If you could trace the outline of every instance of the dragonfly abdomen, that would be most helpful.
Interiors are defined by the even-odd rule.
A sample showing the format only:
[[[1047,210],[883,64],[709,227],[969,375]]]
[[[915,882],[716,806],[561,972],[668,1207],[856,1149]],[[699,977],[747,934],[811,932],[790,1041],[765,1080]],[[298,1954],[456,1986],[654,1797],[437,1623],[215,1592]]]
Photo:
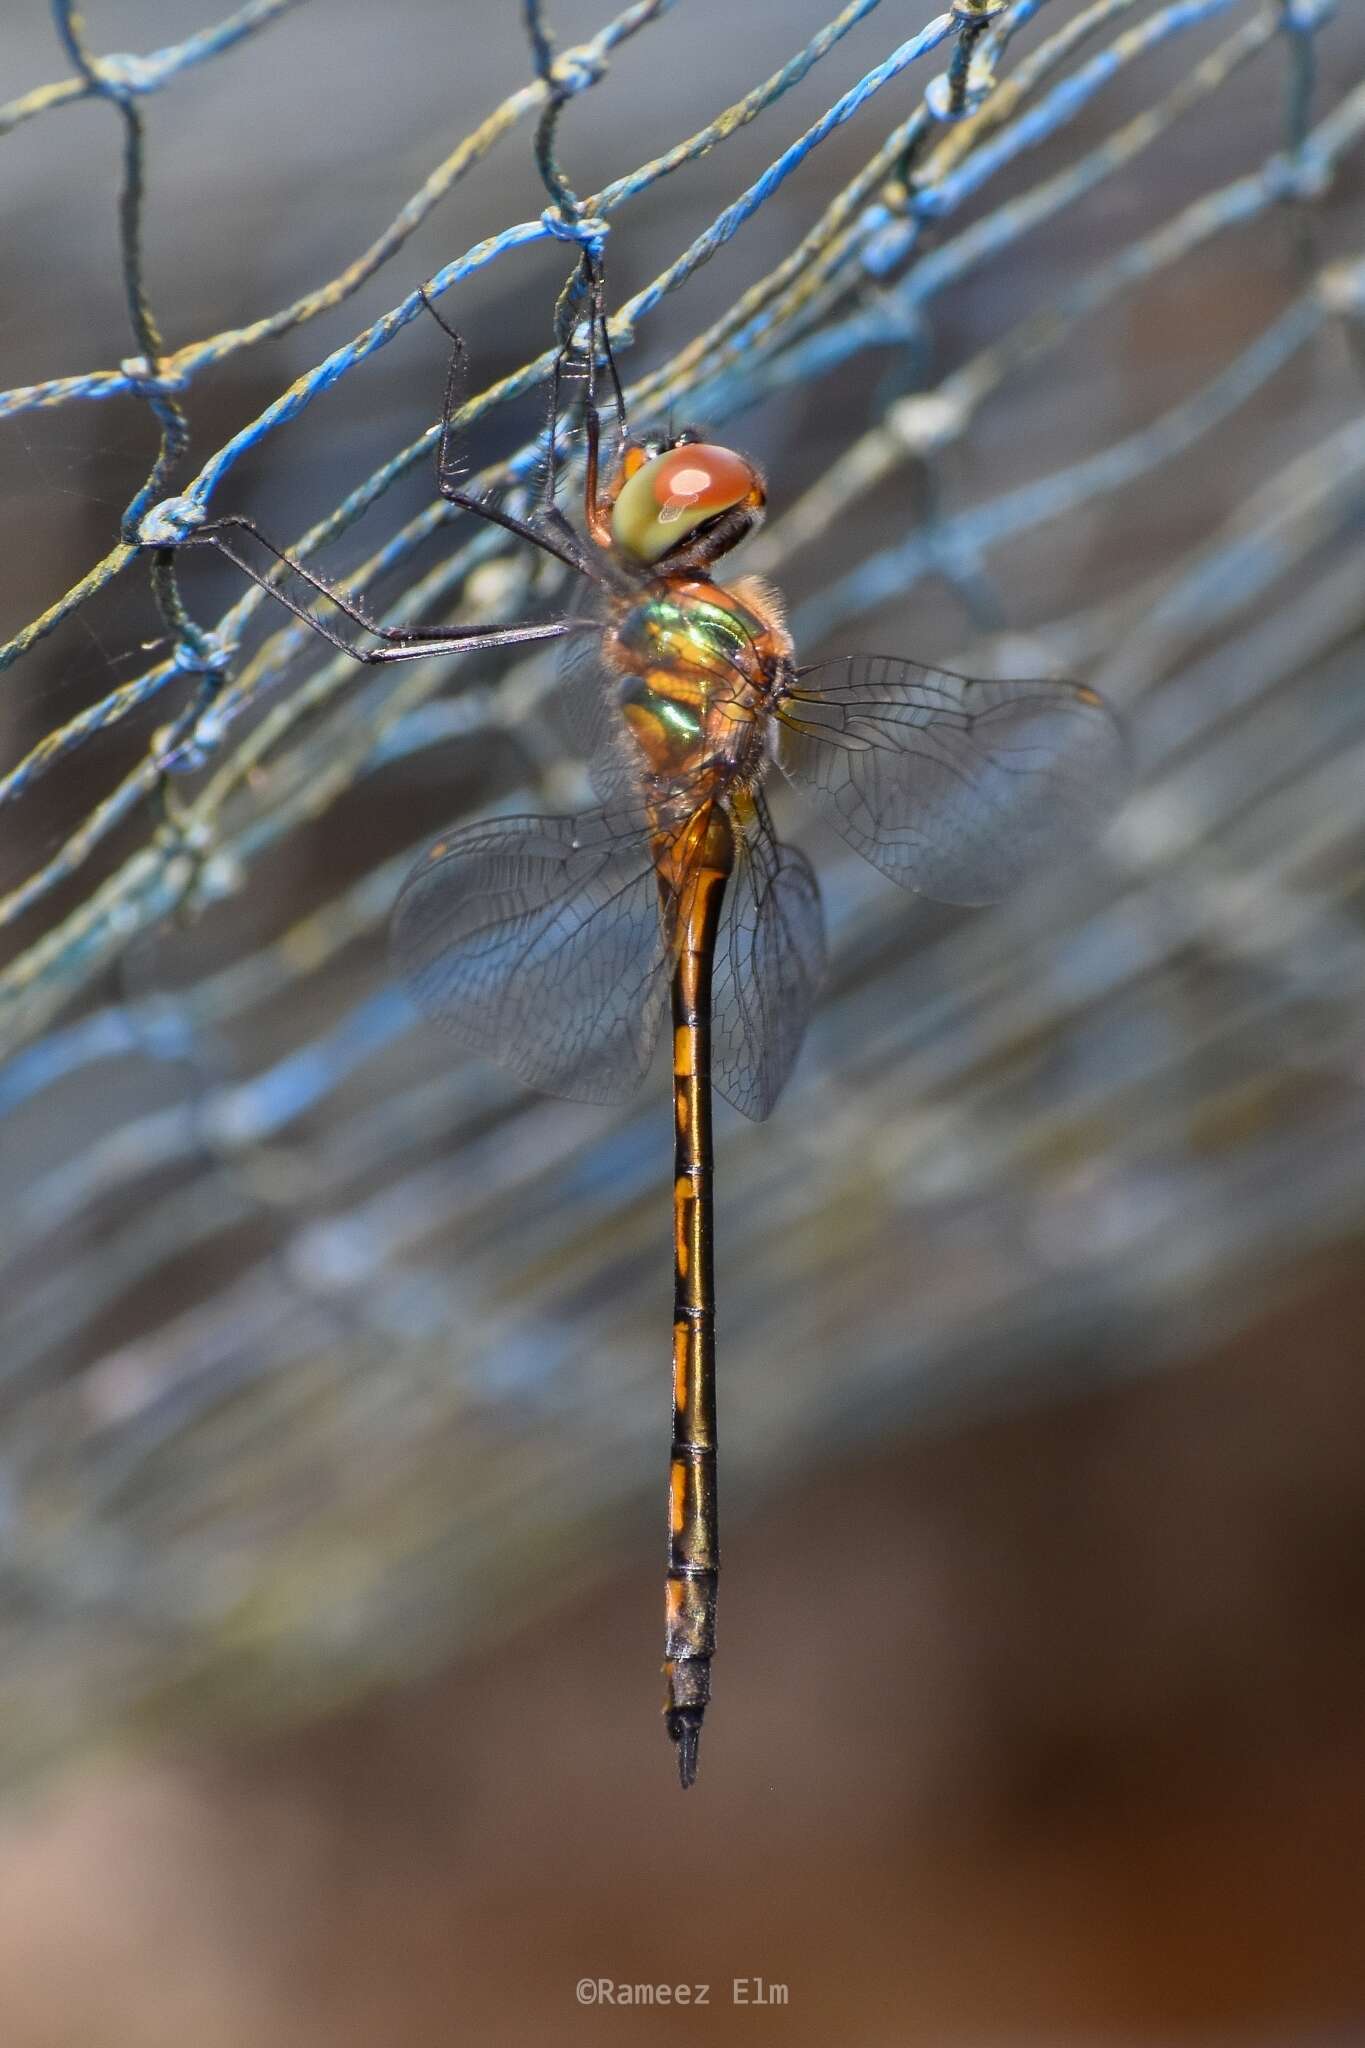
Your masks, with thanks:
[[[675,1119],[674,1208],[674,1373],[665,1646],[666,1726],[678,1748],[680,1779],[685,1788],[694,1781],[702,1720],[709,1697],[719,1567],[712,1188],[711,1051],[712,971],[723,896],[735,859],[734,829],[724,805],[713,801],[699,814],[689,833],[681,900],[673,897],[674,882],[661,862],[660,881],[666,903],[675,903],[677,952],[671,990]]]

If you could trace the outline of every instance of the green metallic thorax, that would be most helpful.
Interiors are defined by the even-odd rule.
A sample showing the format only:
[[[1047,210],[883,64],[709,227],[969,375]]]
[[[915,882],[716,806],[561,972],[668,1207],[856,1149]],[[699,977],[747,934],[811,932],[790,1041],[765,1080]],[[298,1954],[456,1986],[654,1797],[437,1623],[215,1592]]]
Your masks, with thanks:
[[[617,617],[612,638],[614,662],[621,674],[620,703],[624,715],[653,772],[669,778],[690,776],[707,767],[729,767],[748,773],[762,745],[757,722],[765,678],[759,643],[765,623],[721,587],[699,580],[658,587]]]

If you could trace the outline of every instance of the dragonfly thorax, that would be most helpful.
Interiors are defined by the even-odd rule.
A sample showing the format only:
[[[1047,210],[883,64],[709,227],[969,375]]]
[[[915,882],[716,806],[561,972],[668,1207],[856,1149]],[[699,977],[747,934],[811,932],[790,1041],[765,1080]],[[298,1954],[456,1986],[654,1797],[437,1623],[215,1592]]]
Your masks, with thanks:
[[[739,594],[701,578],[657,584],[619,613],[609,638],[610,658],[620,677],[620,706],[627,725],[653,776],[690,777],[703,770],[720,771],[720,779],[749,780],[762,766],[764,721],[777,654],[769,621],[747,605]]]

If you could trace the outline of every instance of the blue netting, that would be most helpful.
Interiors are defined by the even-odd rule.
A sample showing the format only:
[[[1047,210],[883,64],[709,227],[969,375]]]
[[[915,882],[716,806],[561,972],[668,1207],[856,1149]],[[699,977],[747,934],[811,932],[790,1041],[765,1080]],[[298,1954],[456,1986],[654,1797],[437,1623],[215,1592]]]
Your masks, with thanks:
[[[74,76],[0,107],[0,133],[100,97],[122,140],[121,248],[131,359],[3,393],[0,416],[145,407],[149,471],[94,565],[0,648],[11,687],[121,580],[150,578],[163,644],[0,764],[0,817],[30,822],[75,777],[80,822],[39,847],[0,905],[19,945],[0,975],[0,1108],[41,1169],[10,1172],[7,1344],[17,1500],[79,1499],[69,1530],[21,1512],[21,1577],[55,1604],[80,1600],[91,1548],[117,1537],[108,1595],[164,1632],[137,1685],[147,1694],[217,1652],[219,1537],[194,1533],[194,1478],[254,1487],[260,1431],[336,1475],[384,1386],[405,1499],[439,1504],[422,1557],[395,1535],[374,1584],[507,1554],[506,1582],[594,1470],[601,1501],[654,1474],[661,1134],[650,1106],[611,1122],[524,1097],[476,1065],[447,1072],[385,976],[381,934],[410,850],[393,787],[463,755],[481,764],[458,804],[571,802],[577,785],[546,718],[554,663],[435,661],[376,676],[333,654],[251,587],[202,617],[191,571],[152,552],[220,510],[316,407],[339,438],[365,408],[374,361],[422,315],[419,282],[462,324],[462,286],[544,244],[612,243],[652,203],[651,278],[610,313],[634,419],[787,420],[768,525],[743,564],[787,581],[799,645],[877,643],[1002,671],[1045,665],[1087,675],[1122,703],[1145,780],[1100,868],[986,921],[906,920],[835,859],[822,868],[836,939],[836,979],[789,1112],[759,1139],[722,1136],[736,1463],[778,1456],[783,1431],[745,1429],[780,1358],[789,1449],[840,1412],[902,1411],[936,1366],[1037,1364],[1041,1349],[1122,1322],[1131,1357],[1156,1357],[1188,1333],[1179,1304],[1240,1287],[1271,1245],[1302,1246],[1365,1215],[1358,1015],[1365,977],[1358,913],[1362,512],[1360,165],[1365,116],[1361,21],[1321,0],[965,0],[931,21],[855,0],[792,55],[772,9],[770,76],[640,167],[582,193],[546,108],[611,106],[617,64],[655,37],[664,68],[687,56],[685,0],[644,0],[558,53],[533,8],[529,78],[440,160],[391,222],[327,283],[244,325],[167,349],[152,304],[143,210],[158,164],[143,101],[233,51],[245,94],[290,0],[266,0],[149,57],[96,55],[73,8],[54,7]],[[369,551],[344,572],[392,620],[512,617],[551,592],[505,534],[468,530],[439,498],[389,515],[434,455],[434,423],[348,482],[327,516],[274,538],[324,567],[365,514]],[[297,376],[204,458],[195,407],[217,376],[331,315],[389,265],[392,307]],[[403,250],[437,209],[458,244],[454,191],[520,131],[538,146],[547,206],[416,278]],[[554,296],[518,324],[519,366],[467,401],[464,424],[518,422],[475,480],[516,508],[541,452],[517,405],[548,378]],[[276,1534],[246,1565],[281,1594],[251,1647],[268,1659],[319,1589],[313,1537]],[[560,1434],[510,1549],[496,1478],[550,1403]],[[336,1482],[320,1523],[365,1549],[384,1506],[356,1475]],[[863,71],[816,119],[789,123],[783,101],[855,48]],[[700,314],[699,271],[736,239],[755,256],[732,295]],[[705,176],[708,219],[660,269],[654,243]],[[1216,344],[1194,347],[1178,308],[1223,263],[1229,296],[1198,301]],[[761,121],[768,167],[726,186],[730,139]],[[384,1601],[356,1595],[361,1662],[383,1661]],[[583,1435],[563,1427],[556,1388],[575,1388]],[[915,1240],[913,1297],[885,1287]],[[16,1691],[23,1750],[46,1740]],[[328,1420],[295,1413],[325,1381]]]

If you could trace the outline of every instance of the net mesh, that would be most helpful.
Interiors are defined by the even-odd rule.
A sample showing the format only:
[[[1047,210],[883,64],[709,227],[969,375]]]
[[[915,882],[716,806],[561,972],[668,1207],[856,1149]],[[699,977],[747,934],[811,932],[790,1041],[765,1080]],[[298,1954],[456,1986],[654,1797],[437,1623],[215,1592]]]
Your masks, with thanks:
[[[786,586],[801,652],[878,646],[987,673],[1071,671],[1103,688],[1128,720],[1141,786],[1093,864],[983,918],[916,909],[815,839],[836,964],[811,1047],[772,1126],[719,1132],[726,1458],[770,1482],[826,1443],[979,1386],[1140,1369],[1184,1349],[1365,1214],[1360,830],[1364,264],[1358,252],[1365,32],[1324,0],[966,0],[931,21],[855,0],[791,52],[785,8],[746,32],[761,82],[729,103],[695,53],[731,26],[709,0],[640,0],[573,44],[527,7],[526,72],[329,280],[268,314],[171,348],[161,338],[150,95],[166,123],[188,78],[223,63],[248,97],[287,15],[345,66],[345,28],[290,0],[264,0],[149,56],[101,55],[71,5],[53,13],[72,75],[0,107],[0,136],[94,101],[122,146],[117,220],[130,356],[0,394],[0,421],[123,407],[155,457],[83,572],[0,648],[0,668],[49,663],[7,730],[0,817],[9,818],[0,1105],[8,1119],[4,1485],[11,1650],[0,1661],[5,1754],[22,1770],[136,1710],[315,1701],[463,1639],[532,1598],[549,1540],[566,1543],[576,1584],[659,1473],[667,1267],[666,1120],[652,1097],[618,1115],[535,1099],[430,1039],[387,977],[382,934],[398,883],[427,829],[480,810],[572,807],[584,792],[553,725],[554,659],[474,657],[365,672],[233,579],[159,550],[245,501],[274,537],[400,622],[516,618],[556,594],[543,565],[434,495],[434,426],[385,440],[384,352],[437,406],[441,359],[410,266],[433,213],[445,246],[498,201],[497,166],[520,149],[539,171],[543,208],[433,267],[425,289],[462,326],[466,292],[539,254],[545,291],[518,276],[512,366],[464,405],[479,486],[516,510],[534,484],[555,300],[577,242],[653,272],[610,313],[635,425],[693,417],[767,456],[773,517],[744,560]],[[315,362],[293,356],[205,460],[199,399],[343,310],[379,277],[411,288]],[[71,702],[64,653],[123,585],[156,607],[149,657]],[[333,508],[291,528],[290,441],[324,416]],[[606,148],[630,124],[665,149],[588,191],[572,152]],[[334,176],[347,142],[322,123],[314,148]],[[701,97],[712,111],[674,137],[671,110]],[[413,154],[401,119],[370,142]],[[757,174],[728,169],[752,135]]]

